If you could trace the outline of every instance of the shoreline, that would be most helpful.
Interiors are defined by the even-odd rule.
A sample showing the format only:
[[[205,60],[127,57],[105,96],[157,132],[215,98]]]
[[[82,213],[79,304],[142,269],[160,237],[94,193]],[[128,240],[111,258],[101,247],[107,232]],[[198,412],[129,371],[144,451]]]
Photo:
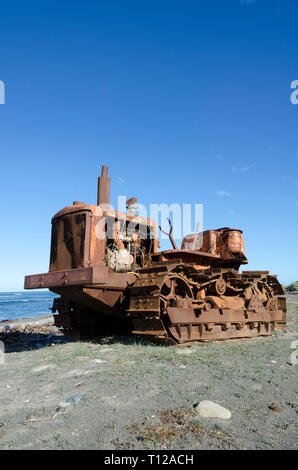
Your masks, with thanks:
[[[52,314],[48,315],[43,315],[32,317],[22,317],[17,319],[7,320],[9,319],[4,320],[0,320],[0,330],[1,332],[1,328],[11,324],[14,326],[27,325],[43,325],[51,323],[52,324],[54,323],[54,319]]]
[[[15,325],[18,323],[31,323],[42,322],[42,321],[47,319],[49,321],[54,318],[52,314],[49,315],[37,315],[34,317],[25,317],[15,318],[11,320],[0,320],[0,326],[8,323],[12,323]]]
[[[54,324],[53,314],[46,315],[42,314],[40,315],[29,317],[22,317],[9,320],[9,319],[0,320],[0,332],[2,327],[4,327],[9,324],[13,324],[14,326],[25,325],[31,325],[29,324],[35,325]],[[298,292],[286,292],[285,295],[287,301],[296,302],[298,302]]]

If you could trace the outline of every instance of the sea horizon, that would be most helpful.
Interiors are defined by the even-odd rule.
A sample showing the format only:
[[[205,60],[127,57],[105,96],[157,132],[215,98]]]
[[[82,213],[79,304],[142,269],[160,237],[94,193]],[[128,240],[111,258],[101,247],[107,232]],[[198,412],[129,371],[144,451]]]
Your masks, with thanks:
[[[48,290],[33,290],[27,291],[0,291],[0,321],[11,320],[17,320],[17,319],[34,317],[47,315],[51,315],[51,308],[53,300],[58,295]]]

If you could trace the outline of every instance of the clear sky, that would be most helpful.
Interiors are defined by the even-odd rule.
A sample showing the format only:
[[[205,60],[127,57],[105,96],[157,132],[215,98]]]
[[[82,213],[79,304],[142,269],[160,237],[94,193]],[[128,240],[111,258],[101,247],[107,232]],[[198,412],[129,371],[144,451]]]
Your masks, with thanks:
[[[298,106],[291,103],[291,82],[298,79],[298,2],[294,0],[199,0],[75,1],[0,1],[0,80],[5,83],[5,104],[0,106],[0,152],[1,162],[0,185],[1,222],[0,241],[0,290],[22,290],[24,275],[48,271],[50,239],[50,220],[53,214],[76,199],[95,204],[98,171],[102,163],[110,166],[112,203],[118,194],[138,197],[141,203],[204,203],[204,229],[230,226],[243,229],[249,269],[268,269],[284,283],[298,280]]]

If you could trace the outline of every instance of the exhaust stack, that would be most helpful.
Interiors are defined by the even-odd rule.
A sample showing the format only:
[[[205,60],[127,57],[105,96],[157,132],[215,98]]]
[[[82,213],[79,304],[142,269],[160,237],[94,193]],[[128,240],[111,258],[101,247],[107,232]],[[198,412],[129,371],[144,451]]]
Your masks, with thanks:
[[[103,205],[101,204],[109,205],[110,203],[110,178],[106,175],[108,175],[108,166],[103,164],[102,168],[101,175],[98,179],[98,186],[97,201],[97,205]]]

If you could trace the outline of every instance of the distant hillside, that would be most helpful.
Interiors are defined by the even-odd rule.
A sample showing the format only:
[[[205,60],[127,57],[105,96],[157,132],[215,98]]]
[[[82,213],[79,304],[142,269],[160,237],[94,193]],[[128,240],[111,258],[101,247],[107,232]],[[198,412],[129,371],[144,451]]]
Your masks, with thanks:
[[[290,292],[293,292],[298,291],[298,281],[295,282],[286,287],[286,290]]]

